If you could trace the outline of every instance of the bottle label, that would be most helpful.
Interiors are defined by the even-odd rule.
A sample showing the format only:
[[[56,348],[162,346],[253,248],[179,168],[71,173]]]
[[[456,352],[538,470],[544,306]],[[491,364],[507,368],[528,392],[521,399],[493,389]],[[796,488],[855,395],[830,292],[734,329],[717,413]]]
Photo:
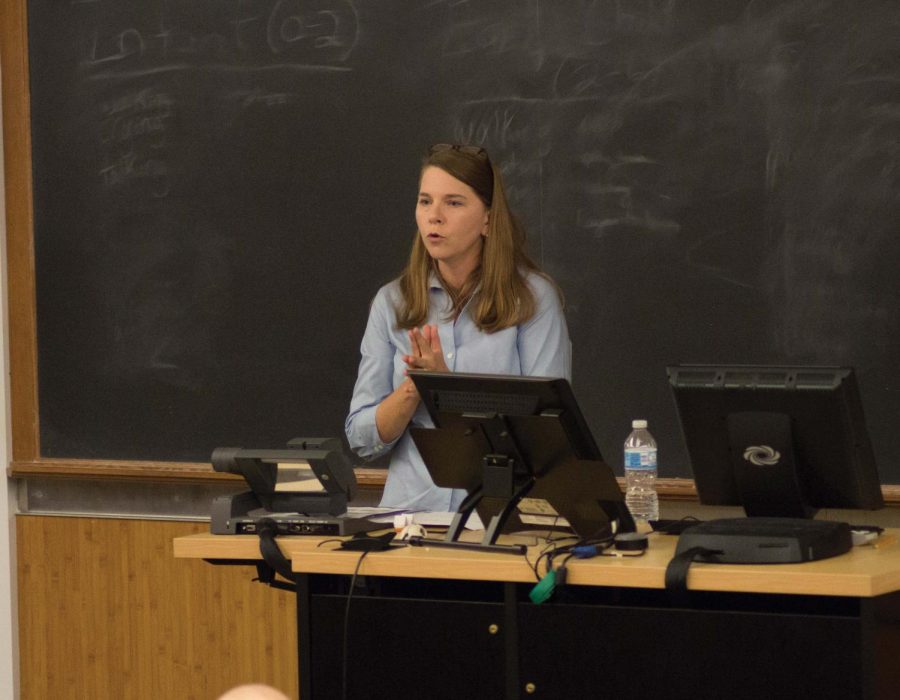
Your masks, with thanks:
[[[654,469],[657,465],[657,450],[635,450],[625,450],[625,467],[633,469]]]

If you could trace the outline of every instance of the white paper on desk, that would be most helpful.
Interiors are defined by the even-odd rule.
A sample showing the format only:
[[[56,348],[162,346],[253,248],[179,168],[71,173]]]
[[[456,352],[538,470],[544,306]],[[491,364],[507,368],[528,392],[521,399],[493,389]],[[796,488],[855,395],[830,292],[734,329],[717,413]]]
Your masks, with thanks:
[[[568,521],[561,516],[538,515],[519,513],[519,519],[523,524],[530,525],[552,527],[571,527]]]
[[[389,513],[385,513],[371,516],[369,519],[374,522],[381,523],[393,524],[393,519],[395,514],[412,514],[413,522],[421,525],[424,527],[449,527],[456,513],[439,511],[434,512],[424,511],[398,511],[394,510]],[[469,517],[465,526],[466,530],[481,530],[485,528],[477,512],[473,511]]]
[[[364,506],[348,506],[346,513],[348,517],[357,518],[368,518],[374,522],[392,522],[394,514],[403,514],[411,511],[390,507]]]

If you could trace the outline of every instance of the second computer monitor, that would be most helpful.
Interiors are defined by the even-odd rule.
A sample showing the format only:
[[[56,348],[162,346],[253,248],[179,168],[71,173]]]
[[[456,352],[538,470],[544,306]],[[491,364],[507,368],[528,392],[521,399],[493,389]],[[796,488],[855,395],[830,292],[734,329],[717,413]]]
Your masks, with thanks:
[[[868,435],[855,374],[851,368],[741,365],[680,365],[667,368],[696,485],[702,503],[710,505],[741,505],[749,516],[792,517],[812,517],[820,508],[875,509],[884,505],[873,451]]]

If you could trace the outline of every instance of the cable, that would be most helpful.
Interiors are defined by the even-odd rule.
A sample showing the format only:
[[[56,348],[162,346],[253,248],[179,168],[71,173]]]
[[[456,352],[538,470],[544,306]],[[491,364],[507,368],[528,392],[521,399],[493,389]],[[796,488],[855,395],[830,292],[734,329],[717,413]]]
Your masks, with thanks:
[[[599,553],[600,556],[622,558],[634,558],[644,556],[647,550],[626,551],[619,551],[611,552],[603,551]]]
[[[552,543],[543,549],[535,562],[531,565],[537,579],[536,583],[529,593],[529,598],[536,604],[540,604],[550,599],[554,594],[556,590],[565,586],[568,574],[566,564],[573,556],[581,559],[595,557],[613,544],[612,535],[599,540],[579,539],[573,543],[561,545],[557,542]],[[540,563],[546,557],[545,575],[540,576]],[[562,561],[558,567],[554,569],[554,561],[557,556],[563,556]]]
[[[532,567],[537,579],[540,580],[540,563],[542,559],[547,558],[547,572],[552,568],[554,559],[557,555],[571,553],[580,558],[589,558],[597,555],[613,544],[613,537],[606,537],[601,539],[580,539],[573,543],[565,544],[559,544],[560,540],[554,541],[542,550]]]
[[[350,588],[348,592],[345,610],[345,614],[343,634],[342,665],[342,699],[347,700],[348,664],[348,654],[349,620],[350,606],[355,585],[362,562],[371,550],[363,550],[358,560],[350,582]]]
[[[541,560],[546,557],[548,561],[547,570],[551,569],[552,561],[552,557],[554,552],[558,547],[557,543],[551,542],[546,545],[541,551],[538,557],[532,567],[537,581],[540,581],[542,577],[539,570]]]
[[[680,535],[686,528],[704,522],[694,516],[688,515],[679,519],[665,520],[658,520],[653,528],[655,532],[668,535]]]

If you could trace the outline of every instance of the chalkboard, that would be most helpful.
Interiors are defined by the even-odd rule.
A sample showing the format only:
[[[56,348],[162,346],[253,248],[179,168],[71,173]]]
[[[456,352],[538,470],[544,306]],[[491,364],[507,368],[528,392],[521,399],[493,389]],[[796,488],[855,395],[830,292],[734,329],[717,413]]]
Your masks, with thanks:
[[[41,450],[48,457],[205,461],[214,445],[277,446],[295,435],[341,435],[369,303],[378,287],[399,273],[414,233],[413,209],[420,156],[431,142],[483,143],[502,165],[514,206],[528,226],[532,253],[564,290],[575,356],[574,387],[603,453],[615,467],[632,417],[647,418],[660,444],[661,476],[691,476],[664,368],[678,362],[834,364],[855,366],[884,483],[900,483],[900,377],[895,367],[900,337],[900,53],[897,49],[900,4],[889,0],[526,1],[392,0],[29,0],[29,21]]]

